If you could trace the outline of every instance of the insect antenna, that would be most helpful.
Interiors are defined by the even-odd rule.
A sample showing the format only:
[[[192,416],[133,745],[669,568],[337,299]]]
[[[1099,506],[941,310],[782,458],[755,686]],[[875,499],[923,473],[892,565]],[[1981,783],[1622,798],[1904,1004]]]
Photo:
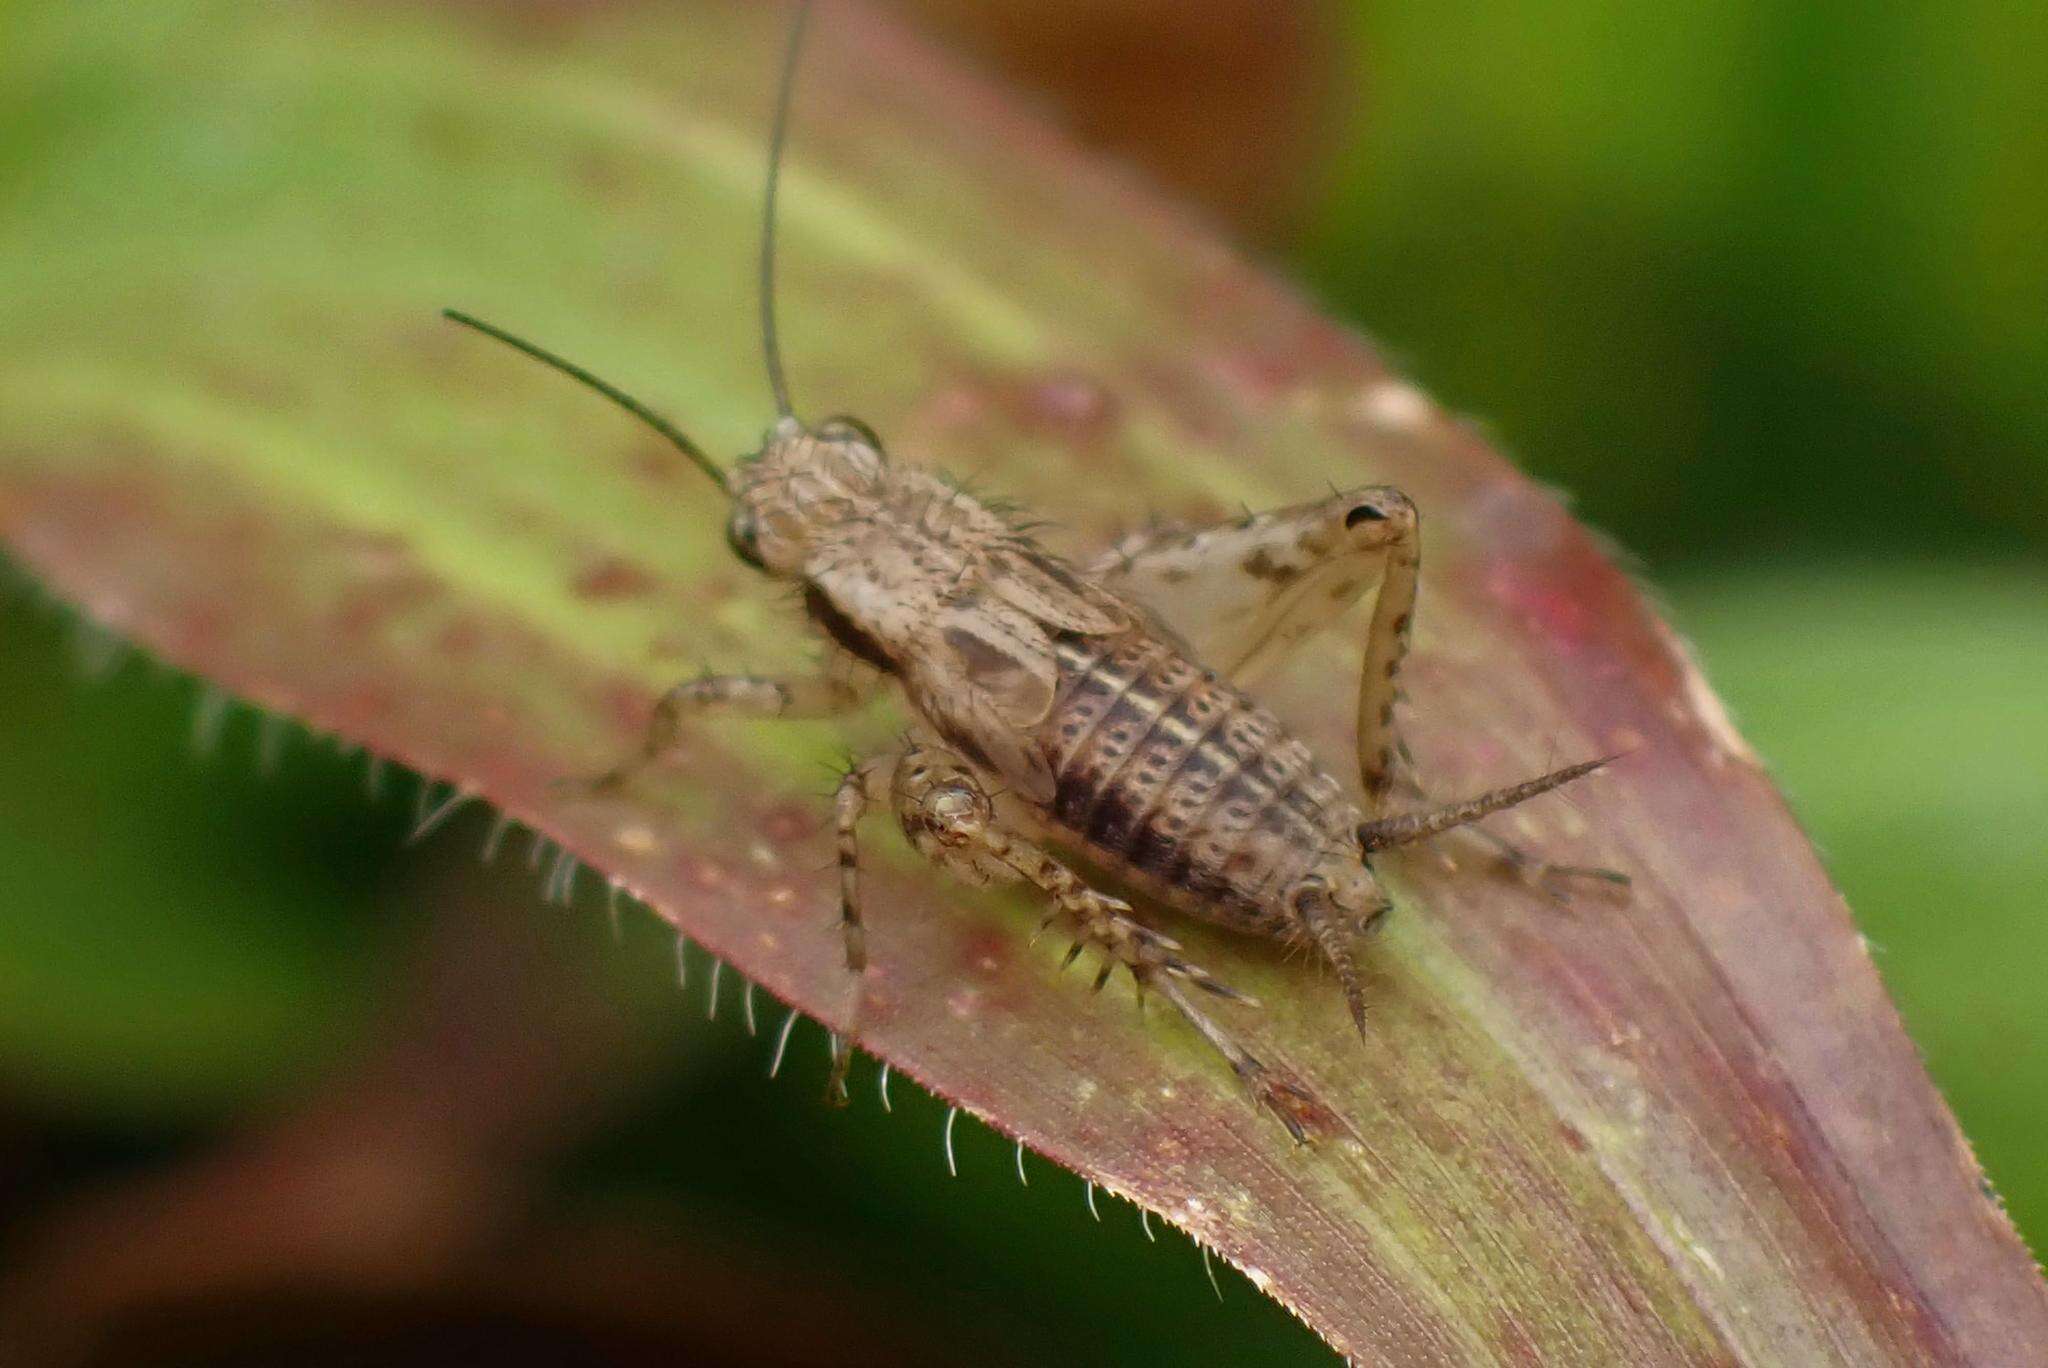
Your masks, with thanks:
[[[813,0],[800,0],[790,29],[784,53],[771,136],[764,195],[758,282],[759,306],[765,366],[778,417],[789,418],[793,413],[782,359],[775,310],[775,282],[777,207],[780,172],[786,140],[795,76]]]
[[[585,369],[526,340],[468,314],[452,309],[444,309],[442,316],[494,339],[564,374],[600,394],[656,431],[674,446],[723,490],[730,492],[727,474],[721,466],[670,422],[639,401]]]

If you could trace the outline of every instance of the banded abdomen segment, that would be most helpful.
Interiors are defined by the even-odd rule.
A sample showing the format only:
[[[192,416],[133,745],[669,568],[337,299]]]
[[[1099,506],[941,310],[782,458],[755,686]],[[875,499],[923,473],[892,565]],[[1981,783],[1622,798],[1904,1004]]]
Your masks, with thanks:
[[[1276,895],[1308,870],[1325,848],[1358,820],[1335,781],[1317,769],[1307,748],[1287,734],[1275,716],[1162,642],[1134,633],[1112,638],[1065,637],[1059,644],[1060,685],[1044,737],[1056,778],[1053,815],[1061,828],[1110,866],[1187,911],[1223,923],[1271,933],[1290,930]]]

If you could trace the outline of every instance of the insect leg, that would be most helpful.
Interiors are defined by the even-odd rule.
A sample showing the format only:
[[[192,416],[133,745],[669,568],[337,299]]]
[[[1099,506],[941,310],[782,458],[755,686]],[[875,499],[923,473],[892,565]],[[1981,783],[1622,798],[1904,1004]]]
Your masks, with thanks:
[[[1357,730],[1361,774],[1373,817],[1385,816],[1393,796],[1425,808],[1431,800],[1399,735],[1395,711],[1401,696],[1396,679],[1408,646],[1419,573],[1417,524],[1412,506],[1397,490],[1368,488],[1207,526],[1150,528],[1128,536],[1087,566],[1091,577],[1144,603],[1201,659],[1241,684],[1286,659],[1292,648],[1333,623],[1377,581],[1378,587],[1360,679]],[[1627,877],[1607,869],[1551,863],[1478,826],[1463,826],[1434,835],[1430,842],[1454,868],[1458,851],[1554,895],[1568,882],[1590,880],[1626,887]]]
[[[1119,964],[1129,970],[1140,991],[1157,991],[1222,1056],[1259,1101],[1271,1109],[1298,1141],[1307,1138],[1300,1116],[1314,1114],[1313,1099],[1297,1087],[1280,1079],[1208,1015],[1188,991],[1193,988],[1230,1001],[1252,1002],[1184,957],[1178,943],[1132,918],[1128,903],[1090,887],[1077,873],[1035,843],[1007,827],[976,772],[962,760],[937,746],[918,745],[906,754],[896,771],[893,789],[897,816],[914,848],[945,868],[976,883],[1024,881],[1048,895],[1053,907],[1040,929],[1062,922],[1076,938],[1068,963],[1091,946],[1106,960],[1094,983],[1099,990]]]
[[[1357,700],[1357,746],[1364,790],[1375,814],[1385,807],[1400,749],[1394,718],[1398,674],[1410,637],[1419,571],[1419,521],[1413,502],[1395,488],[1378,486],[1339,492],[1332,497],[1207,527],[1154,530],[1130,536],[1088,566],[1092,575],[1148,605],[1188,645],[1195,657],[1242,685],[1286,659],[1300,642],[1331,625],[1377,581]]]
[[[841,780],[836,791],[834,806],[840,888],[840,917],[846,966],[852,978],[851,998],[845,1028],[834,1035],[832,1065],[827,1090],[827,1099],[841,1106],[848,1100],[846,1077],[850,1065],[852,1042],[860,1027],[867,960],[864,924],[861,917],[858,870],[858,823],[884,788],[886,780],[901,760],[895,753],[870,758],[853,767]]]
[[[1458,869],[1460,847],[1481,862],[1504,870],[1520,881],[1563,902],[1564,888],[1576,881],[1594,881],[1625,890],[1632,882],[1626,874],[1602,867],[1553,863],[1533,854],[1522,847],[1473,823],[1483,816],[1513,806],[1604,766],[1605,760],[1576,765],[1461,803],[1430,806],[1428,796],[1404,755],[1399,780],[1400,791],[1424,805],[1424,810],[1383,818],[1361,828],[1361,839],[1370,850],[1426,840],[1431,842],[1450,871]]]
[[[1618,890],[1628,890],[1632,881],[1627,874],[1604,867],[1551,862],[1533,854],[1517,844],[1479,827],[1467,828],[1464,839],[1467,843],[1488,848],[1497,863],[1518,880],[1555,898],[1562,898],[1562,889],[1572,883],[1588,881],[1607,884]]]
[[[1524,847],[1481,826],[1471,825],[1447,830],[1428,838],[1442,866],[1455,873],[1467,856],[1476,864],[1502,871],[1519,882],[1561,903],[1568,901],[1568,889],[1590,882],[1607,886],[1624,900],[1632,881],[1627,874],[1605,867],[1553,862],[1535,854]]]
[[[689,719],[718,714],[792,720],[828,718],[852,711],[872,697],[878,676],[863,672],[835,653],[825,670],[814,676],[791,678],[708,674],[674,685],[658,701],[638,753],[603,774],[576,785],[595,793],[615,792],[643,770],[662,761],[675,750]]]

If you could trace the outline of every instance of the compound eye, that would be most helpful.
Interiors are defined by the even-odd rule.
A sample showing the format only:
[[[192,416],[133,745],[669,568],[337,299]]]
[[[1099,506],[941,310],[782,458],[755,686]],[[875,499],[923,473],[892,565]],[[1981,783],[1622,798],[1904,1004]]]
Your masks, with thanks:
[[[868,424],[853,416],[841,414],[829,417],[819,425],[818,434],[828,440],[858,440],[879,454],[884,451],[880,438]]]
[[[1361,503],[1350,509],[1345,515],[1344,524],[1347,530],[1355,528],[1364,523],[1387,520],[1388,515],[1385,511],[1372,504]]]
[[[1317,875],[1311,874],[1299,880],[1286,894],[1288,905],[1297,917],[1312,915],[1326,907],[1329,901],[1329,889],[1327,883]]]
[[[729,547],[740,560],[755,570],[765,571],[765,564],[760,555],[755,521],[750,512],[743,510],[736,510],[727,525],[726,534]]]

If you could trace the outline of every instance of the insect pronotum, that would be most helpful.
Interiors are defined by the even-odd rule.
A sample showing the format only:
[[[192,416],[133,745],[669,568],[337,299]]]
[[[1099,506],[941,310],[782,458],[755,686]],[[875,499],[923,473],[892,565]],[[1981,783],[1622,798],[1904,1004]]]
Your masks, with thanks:
[[[746,565],[799,586],[807,618],[826,640],[826,664],[812,677],[707,676],[676,685],[659,700],[639,752],[584,786],[593,796],[613,793],[673,752],[690,719],[715,711],[780,719],[834,716],[864,705],[884,682],[896,686],[915,719],[901,746],[851,766],[834,798],[844,951],[853,1002],[835,1041],[831,1094],[844,1098],[847,1057],[858,1034],[867,953],[859,883],[858,830],[872,805],[887,803],[916,851],[970,883],[1025,882],[1045,898],[1045,919],[1104,957],[1098,987],[1119,966],[1171,1004],[1299,1140],[1314,1101],[1226,1030],[1198,998],[1247,1003],[1099,883],[1113,881],[1191,916],[1307,947],[1332,969],[1361,1032],[1367,1003],[1358,964],[1366,936],[1391,905],[1371,869],[1381,851],[1431,838],[1479,842],[1489,860],[1538,883],[1579,876],[1626,883],[1610,871],[1546,864],[1469,824],[1587,774],[1605,762],[1591,760],[1445,806],[1425,804],[1397,730],[1397,678],[1409,641],[1419,569],[1419,513],[1399,489],[1375,485],[1218,525],[1134,534],[1080,566],[1049,552],[1009,517],[926,469],[892,463],[875,432],[850,416],[806,423],[793,410],[778,343],[774,288],[776,197],[797,61],[811,5],[799,6],[783,57],[763,200],[758,289],[764,359],[778,417],[757,451],[723,467],[666,418],[583,368],[466,313],[446,314],[580,381],[662,434],[728,497],[727,542]],[[1376,586],[1357,695],[1357,754],[1363,799],[1353,798],[1245,687]]]

